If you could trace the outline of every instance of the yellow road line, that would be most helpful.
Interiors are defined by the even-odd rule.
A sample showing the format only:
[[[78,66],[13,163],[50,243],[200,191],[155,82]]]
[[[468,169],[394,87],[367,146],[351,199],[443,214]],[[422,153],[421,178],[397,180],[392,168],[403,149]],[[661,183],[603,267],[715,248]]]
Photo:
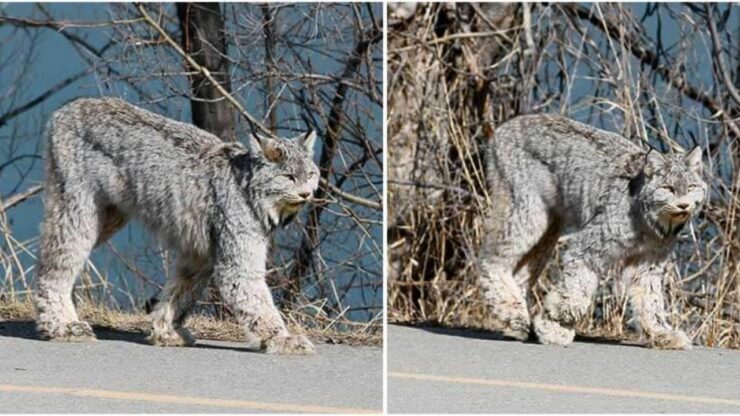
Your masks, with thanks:
[[[243,400],[234,400],[172,395],[92,389],[59,387],[31,386],[0,384],[0,392],[20,393],[54,394],[81,397],[147,402],[208,406],[224,408],[259,410],[287,413],[295,412],[302,413],[382,413],[378,410],[308,405],[263,402]]]
[[[703,396],[697,396],[626,390],[573,385],[537,383],[503,380],[431,375],[395,372],[389,372],[387,377],[399,379],[441,382],[460,384],[467,384],[540,390],[564,393],[577,393],[624,397],[640,398],[670,401],[710,404],[720,404],[740,407],[740,400],[718,398]]]

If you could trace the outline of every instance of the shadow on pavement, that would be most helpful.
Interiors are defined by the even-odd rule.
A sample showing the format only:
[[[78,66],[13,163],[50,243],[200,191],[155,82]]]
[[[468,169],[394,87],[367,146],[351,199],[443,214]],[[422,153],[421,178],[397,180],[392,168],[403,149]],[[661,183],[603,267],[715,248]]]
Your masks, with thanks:
[[[0,322],[0,336],[28,339],[38,339],[35,329],[35,323],[32,321],[6,321]]]
[[[196,344],[190,348],[206,349],[235,351],[241,353],[253,353],[265,355],[262,352],[251,349],[244,347],[231,346],[221,345],[207,344],[208,340],[198,340]]]
[[[114,329],[93,325],[93,329],[98,340],[103,341],[118,341],[127,342],[144,345],[151,345],[147,340],[148,334],[138,331],[127,331]],[[0,337],[7,337],[27,339],[42,342],[46,342],[39,339],[36,333],[34,321],[26,320],[20,320],[18,321],[0,321]],[[230,350],[239,352],[254,353],[260,352],[243,347],[212,344],[207,340],[199,340],[196,345],[189,348],[220,350]]]
[[[0,322],[0,336],[28,339],[41,341],[36,334],[35,325],[35,321],[25,320],[20,321],[4,321]],[[142,344],[149,344],[146,340],[146,334],[135,331],[114,330],[109,328],[97,326],[92,326],[96,336],[99,340],[109,340],[130,342]]]
[[[472,339],[492,340],[514,342],[521,342],[519,340],[505,336],[502,332],[496,331],[490,331],[457,327],[446,327],[426,325],[417,325],[395,324],[396,325],[410,327],[441,335],[453,336]],[[632,341],[624,342],[618,339],[599,337],[592,337],[577,335],[574,342],[593,344],[614,345],[632,347],[643,347],[641,345],[633,343]],[[523,343],[527,344],[539,344],[533,334],[530,334],[530,338]]]

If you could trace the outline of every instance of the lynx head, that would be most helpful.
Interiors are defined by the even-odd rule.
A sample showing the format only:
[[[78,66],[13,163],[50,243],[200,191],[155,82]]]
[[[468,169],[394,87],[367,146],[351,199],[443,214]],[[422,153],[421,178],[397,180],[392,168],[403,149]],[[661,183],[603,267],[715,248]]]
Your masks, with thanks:
[[[646,157],[645,164],[640,175],[631,182],[632,191],[636,196],[639,208],[646,223],[659,237],[664,238],[677,235],[689,221],[693,217],[699,212],[707,196],[708,186],[702,178],[702,151],[697,147],[687,154],[679,154],[665,155],[655,151],[650,151]]]
[[[318,186],[319,176],[318,168],[313,161],[313,149],[316,137],[315,132],[311,131],[291,139],[275,138],[260,136],[251,136],[246,147],[240,143],[230,143],[221,145],[214,151],[226,156],[236,175],[239,183],[261,220],[270,227],[280,225],[284,226],[290,223],[304,205],[309,202]]]
[[[300,210],[311,198],[318,186],[319,176],[318,168],[313,161],[313,149],[316,137],[316,133],[312,131],[291,139],[277,139],[252,136],[250,142],[251,153],[257,163],[251,180],[252,194],[259,198],[270,223],[284,226],[291,222]]]

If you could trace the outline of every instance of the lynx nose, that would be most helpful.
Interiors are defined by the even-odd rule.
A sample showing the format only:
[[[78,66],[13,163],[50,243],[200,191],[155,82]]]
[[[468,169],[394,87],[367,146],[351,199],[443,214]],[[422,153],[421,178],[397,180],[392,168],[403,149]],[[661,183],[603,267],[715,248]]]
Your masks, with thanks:
[[[307,199],[313,194],[309,192],[303,192],[298,195],[304,199]]]
[[[680,203],[676,205],[678,209],[686,210],[688,209],[690,205],[687,203]]]

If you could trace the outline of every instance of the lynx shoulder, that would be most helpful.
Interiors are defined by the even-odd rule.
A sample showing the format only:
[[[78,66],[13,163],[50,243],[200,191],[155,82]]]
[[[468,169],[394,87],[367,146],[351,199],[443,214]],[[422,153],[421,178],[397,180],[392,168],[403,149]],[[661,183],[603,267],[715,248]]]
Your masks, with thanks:
[[[700,210],[707,195],[707,185],[702,179],[701,149],[697,148],[686,154],[662,154],[656,151],[647,151],[622,136],[555,115],[530,115],[516,118],[498,127],[487,152],[487,172],[493,205],[485,220],[486,238],[479,255],[482,288],[491,316],[508,335],[521,339],[527,338],[531,327],[542,343],[569,344],[575,335],[573,327],[589,306],[600,279],[614,266],[620,269],[631,286],[630,306],[634,322],[653,346],[661,348],[687,348],[691,345],[685,334],[670,327],[665,315],[662,284],[663,269],[679,234]],[[556,242],[566,235],[566,248],[561,254],[561,276],[544,300],[544,309],[531,320],[525,298],[552,255]]]
[[[233,309],[246,330],[248,341],[256,347],[279,353],[309,353],[314,348],[305,337],[290,334],[275,306],[264,278],[267,258],[269,234],[277,227],[288,223],[310,199],[318,184],[318,170],[312,159],[315,133],[306,133],[292,140],[252,136],[247,145],[223,142],[216,137],[193,126],[172,120],[116,99],[78,99],[57,110],[47,124],[45,156],[45,210],[41,236],[37,281],[37,328],[42,338],[75,341],[94,339],[90,325],[78,319],[72,299],[73,284],[91,251],[109,238],[130,220],[138,220],[178,253],[176,276],[168,281],[152,313],[151,343],[162,345],[190,345],[195,340],[182,325],[190,309],[210,280],[215,280],[223,298]]]

